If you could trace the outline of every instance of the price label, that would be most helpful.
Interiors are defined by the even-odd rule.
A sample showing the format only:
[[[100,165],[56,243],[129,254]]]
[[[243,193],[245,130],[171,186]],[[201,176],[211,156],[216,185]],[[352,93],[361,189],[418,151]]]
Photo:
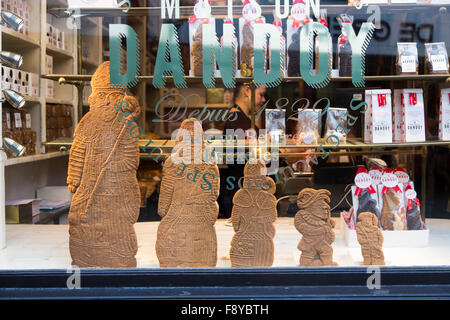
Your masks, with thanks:
[[[6,114],[6,121],[7,127],[10,131],[11,129],[11,117],[9,112],[7,113]]]
[[[416,71],[416,61],[415,56],[402,56],[400,61],[402,72],[407,73],[417,72]]]
[[[354,181],[356,186],[362,189],[366,189],[367,188],[372,184],[372,180],[369,174],[364,172],[358,173],[355,177]]]
[[[372,180],[373,185],[377,185],[381,183],[382,173],[378,170],[371,170],[370,169],[369,174]]]
[[[293,5],[291,9],[291,14],[294,19],[298,21],[302,21],[307,17],[306,8],[306,4],[302,3],[297,3]]]
[[[208,2],[209,1],[204,1],[200,0],[194,7],[194,12],[195,16],[199,19],[210,18],[211,14],[211,7]]]
[[[26,116],[26,127],[27,129],[31,129],[31,114],[27,113]]]
[[[433,71],[447,71],[447,62],[444,55],[431,55],[431,62]]]
[[[417,194],[415,190],[411,189],[410,189],[405,192],[405,194],[406,198],[412,200],[416,198],[417,198]]]
[[[15,128],[22,128],[22,124],[21,115],[20,113],[14,113]]]
[[[254,20],[260,17],[262,12],[260,7],[256,2],[252,1],[251,2],[244,6],[243,8],[243,12],[242,12],[244,19],[249,20]]]
[[[399,182],[397,177],[395,174],[391,173],[386,173],[384,174],[383,175],[381,181],[383,185],[389,188],[393,188],[398,185]]]

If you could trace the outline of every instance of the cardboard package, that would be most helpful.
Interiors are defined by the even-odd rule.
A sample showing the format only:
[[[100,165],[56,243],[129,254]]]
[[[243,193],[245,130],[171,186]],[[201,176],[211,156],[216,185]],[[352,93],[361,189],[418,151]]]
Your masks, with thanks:
[[[392,143],[392,113],[391,90],[366,90],[366,102],[368,106],[364,119],[364,139],[365,143]]]
[[[441,90],[440,106],[439,121],[439,140],[450,140],[450,88],[446,88]]]
[[[39,199],[23,199],[17,200],[6,201],[6,208],[5,212],[6,218],[6,224],[27,224],[32,223],[32,219],[35,215],[39,214]]]

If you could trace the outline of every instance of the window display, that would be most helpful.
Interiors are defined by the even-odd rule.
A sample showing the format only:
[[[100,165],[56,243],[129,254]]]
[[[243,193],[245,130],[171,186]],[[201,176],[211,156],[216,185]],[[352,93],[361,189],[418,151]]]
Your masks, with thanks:
[[[0,270],[30,269],[45,272],[52,269],[79,268],[93,270],[112,269],[118,273],[133,269],[152,272],[229,272],[233,277],[247,268],[251,272],[277,272],[284,267],[299,275],[307,270],[364,270],[369,266],[385,268],[450,267],[448,254],[450,225],[449,167],[450,119],[448,4],[366,3],[370,6],[329,1],[294,1],[283,6],[283,1],[261,0],[230,1],[202,0],[183,1],[141,0],[82,5],[85,1],[47,0],[37,7],[32,0],[2,1],[0,57],[2,75],[0,173]],[[58,186],[70,191],[70,204],[55,187],[41,204],[38,189]],[[35,210],[20,214],[20,203],[33,204]]]

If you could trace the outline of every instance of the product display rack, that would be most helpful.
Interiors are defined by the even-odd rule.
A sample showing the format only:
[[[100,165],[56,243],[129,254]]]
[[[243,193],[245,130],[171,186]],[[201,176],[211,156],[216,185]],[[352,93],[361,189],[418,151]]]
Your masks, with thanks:
[[[415,143],[367,144],[357,140],[348,139],[348,143],[341,144],[332,150],[332,155],[362,155],[413,154],[420,155],[422,160],[422,176],[426,178],[426,161],[429,147],[436,146],[450,146],[450,141],[430,141]],[[379,75],[365,76],[365,82],[382,82],[389,83],[388,87],[393,88],[397,82],[407,81],[410,86],[415,88],[419,85],[424,88],[424,98],[426,102],[427,90],[425,84],[439,82],[450,86],[450,74],[418,74],[416,75]],[[120,8],[109,8],[105,9],[89,8],[80,9],[80,13],[90,18],[104,16],[125,18],[134,22],[136,17],[140,17],[161,16],[161,7],[132,7],[126,13]],[[54,74],[41,76],[44,78],[79,85],[91,80],[92,75]],[[249,84],[252,90],[251,119],[251,127],[255,128],[255,86],[251,77],[237,77],[235,82]],[[321,8],[326,8],[329,13],[336,13],[361,14],[361,10],[352,6],[334,5],[322,5]],[[146,90],[141,87],[142,83],[149,85],[154,76],[146,74],[138,77],[139,85],[133,90],[140,93],[139,97],[141,105],[146,106]],[[147,147],[152,148],[160,148],[162,152],[160,159],[163,159],[169,155],[173,142],[169,140],[155,140]],[[283,151],[279,154],[281,158],[285,158],[316,154],[318,156],[323,154],[320,150],[301,152],[291,152]],[[66,18],[74,13],[73,9],[61,8],[56,8],[48,11],[57,17]],[[226,18],[227,12],[227,6],[212,6],[211,14],[218,18]],[[412,7],[399,4],[389,5],[380,5],[382,11],[401,11]],[[58,140],[46,143],[46,145],[60,146],[64,150],[71,146],[71,139]],[[180,19],[186,19],[191,16],[194,6],[180,6]],[[320,145],[309,145],[305,146],[292,144],[279,146],[284,149],[295,148],[308,148],[312,149],[320,147]],[[202,77],[185,76],[186,84],[202,84]],[[282,83],[297,83],[304,82],[303,77],[284,77]],[[261,5],[262,14],[273,14],[274,5]],[[426,202],[426,179],[422,179],[421,192],[422,203]],[[351,82],[353,77],[331,77],[331,82]],[[441,13],[447,12],[448,6],[433,5],[433,9],[437,10]],[[233,14],[238,18],[242,11],[242,6],[233,6]],[[145,115],[148,113],[144,111],[139,123],[145,132]],[[173,85],[173,77],[165,77],[167,86]],[[143,147],[148,144],[148,140],[140,140],[141,152]],[[217,87],[222,86],[220,77],[215,77]],[[152,158],[146,153],[141,153],[141,158]],[[325,150],[329,151],[332,146],[322,145]],[[421,211],[422,217],[425,218],[425,206]],[[414,10],[421,10],[421,5],[414,6]],[[141,61],[146,65],[145,56]]]
[[[0,26],[2,37],[2,50],[10,51],[19,53],[23,56],[24,62],[20,70],[41,75],[45,73],[46,61],[46,55],[53,56],[54,70],[56,72],[73,73],[77,71],[75,32],[68,28],[65,21],[58,19],[51,19],[52,15],[47,16],[47,11],[56,7],[67,6],[67,0],[45,0],[39,1],[25,0],[29,6],[30,10],[30,31],[28,35],[17,32],[4,26]],[[63,104],[75,106],[77,102],[76,91],[72,86],[64,87],[55,85],[55,92],[54,97],[47,97],[46,88],[47,84],[45,79],[40,79],[39,84],[39,95],[35,97],[23,95],[27,102],[23,108],[31,113],[32,130],[37,133],[36,150],[36,154],[17,158],[6,159],[5,166],[12,166],[18,164],[50,159],[66,155],[65,153],[57,152],[51,152],[45,153],[45,148],[44,144],[47,140],[46,133],[46,104]],[[68,50],[64,50],[47,43],[46,32],[47,23],[54,25],[65,32],[67,38]],[[77,112],[73,113],[73,126],[78,123]]]

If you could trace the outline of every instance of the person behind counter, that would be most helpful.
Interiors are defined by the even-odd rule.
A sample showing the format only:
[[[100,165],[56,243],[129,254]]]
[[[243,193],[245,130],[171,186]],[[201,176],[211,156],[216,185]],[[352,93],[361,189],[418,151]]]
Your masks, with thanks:
[[[234,130],[241,129],[245,131],[251,129],[251,88],[247,85],[241,84],[237,84],[234,94],[234,107],[230,110],[231,114],[236,112],[237,116],[229,117],[224,126],[224,135],[227,129],[232,129]],[[232,200],[239,187],[237,183],[232,187],[226,183],[226,178],[229,176],[235,176],[237,181],[242,177],[245,164],[229,164],[227,169],[221,169],[221,175],[220,179],[221,183],[220,190],[220,194],[218,200],[220,209],[219,214],[219,218],[230,218],[233,205]],[[258,112],[266,101],[265,96],[266,90],[263,86],[255,89],[255,111]],[[262,126],[262,117],[255,121],[255,130],[258,135]]]

